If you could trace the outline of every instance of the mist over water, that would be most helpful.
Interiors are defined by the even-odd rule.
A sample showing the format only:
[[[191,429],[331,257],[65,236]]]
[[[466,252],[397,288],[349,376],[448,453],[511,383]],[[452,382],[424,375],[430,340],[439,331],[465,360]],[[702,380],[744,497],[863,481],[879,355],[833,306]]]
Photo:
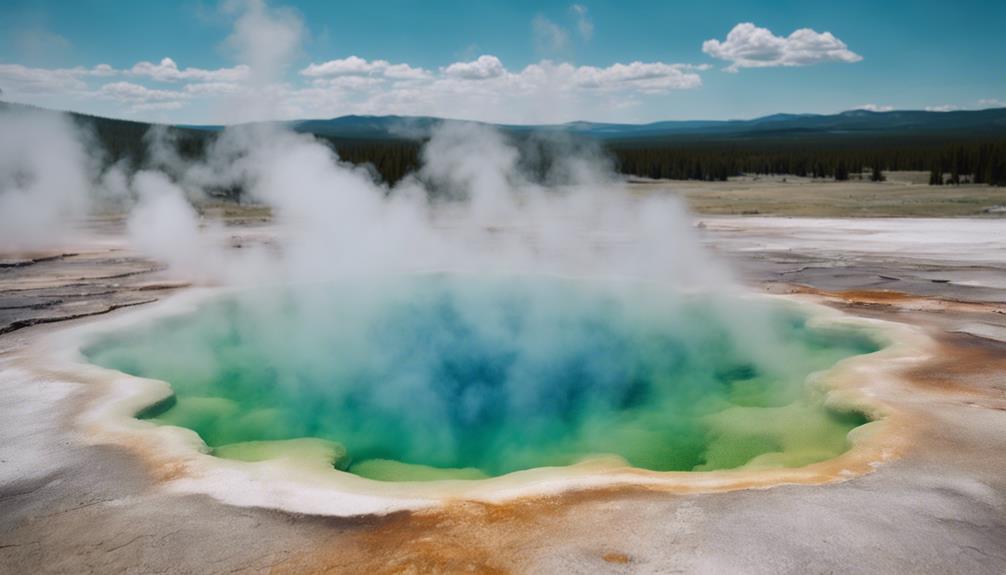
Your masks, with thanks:
[[[335,443],[334,467],[376,479],[395,480],[484,477],[542,466],[566,465],[601,455],[622,457],[629,464],[655,470],[704,470],[736,467],[754,461],[767,465],[798,466],[838,455],[847,448],[846,433],[863,418],[824,409],[821,391],[804,387],[805,376],[848,356],[876,350],[872,340],[852,332],[811,329],[796,311],[763,302],[749,302],[766,316],[765,336],[778,342],[778,356],[765,356],[715,313],[716,297],[669,295],[665,285],[518,276],[466,276],[435,274],[399,278],[395,283],[359,280],[247,294],[206,303],[198,313],[171,319],[102,342],[86,351],[94,363],[144,377],[171,381],[178,399],[168,410],[151,412],[156,422],[192,428],[221,456],[254,460],[283,450],[265,442],[312,437]]]

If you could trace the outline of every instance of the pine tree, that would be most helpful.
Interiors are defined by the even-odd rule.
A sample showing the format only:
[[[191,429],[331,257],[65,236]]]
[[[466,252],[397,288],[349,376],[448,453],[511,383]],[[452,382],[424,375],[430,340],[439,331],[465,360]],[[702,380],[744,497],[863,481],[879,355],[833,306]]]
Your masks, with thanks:
[[[836,181],[845,181],[849,179],[849,173],[848,169],[844,160],[840,159],[837,164],[835,171],[834,177]]]
[[[879,160],[873,164],[871,177],[871,181],[876,182],[882,182],[886,180],[881,169]]]
[[[938,165],[934,165],[930,170],[929,185],[942,185],[944,184],[942,170]]]

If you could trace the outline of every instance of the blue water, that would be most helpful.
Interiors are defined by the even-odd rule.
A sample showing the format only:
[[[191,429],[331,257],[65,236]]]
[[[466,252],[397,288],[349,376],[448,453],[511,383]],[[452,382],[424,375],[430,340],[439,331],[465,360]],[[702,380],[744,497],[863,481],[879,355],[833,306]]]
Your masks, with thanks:
[[[311,437],[333,441],[345,449],[332,466],[377,479],[394,480],[483,477],[543,466],[566,465],[598,455],[618,455],[632,465],[655,470],[730,469],[764,456],[779,465],[802,465],[837,455],[847,449],[846,433],[866,420],[859,414],[825,410],[820,393],[804,384],[806,376],[850,356],[875,351],[879,346],[867,335],[848,330],[810,328],[805,317],[790,307],[767,301],[679,295],[657,286],[589,283],[545,278],[465,278],[433,275],[251,292],[208,301],[194,314],[162,320],[107,338],[84,351],[94,363],[139,376],[169,381],[177,397],[140,415],[157,422],[191,428],[220,455],[254,459],[259,442]]]

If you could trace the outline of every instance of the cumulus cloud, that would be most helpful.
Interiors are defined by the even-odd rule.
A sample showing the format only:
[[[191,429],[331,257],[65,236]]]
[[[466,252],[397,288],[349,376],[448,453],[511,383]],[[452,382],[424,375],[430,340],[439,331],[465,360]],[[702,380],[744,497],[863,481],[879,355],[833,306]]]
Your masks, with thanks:
[[[94,67],[90,69],[86,75],[88,76],[103,77],[112,76],[117,74],[120,72],[107,64],[99,64]]]
[[[424,114],[508,122],[554,122],[586,117],[616,119],[612,112],[622,113],[641,103],[639,98],[701,87],[700,72],[710,67],[706,65],[635,61],[599,67],[544,60],[511,71],[496,55],[484,54],[473,60],[454,62],[433,70],[385,60],[368,60],[354,55],[309,65],[299,70],[300,83],[289,83],[278,77],[261,85],[251,78],[251,66],[241,65],[221,69],[181,68],[169,57],[156,64],[141,62],[122,71],[103,64],[92,68],[44,69],[0,63],[0,85],[8,96],[30,101],[33,94],[72,94],[79,101],[90,99],[122,103],[127,113],[190,109],[190,102],[210,103],[217,109],[237,109],[244,115],[221,118],[184,118],[186,122],[243,121],[327,116],[349,113],[372,114]],[[116,75],[120,81],[99,81]]]
[[[617,63],[605,68],[582,66],[575,68],[574,77],[577,84],[584,87],[611,89],[622,89],[631,88],[650,93],[672,90],[696,88],[701,85],[701,77],[693,71],[696,67],[687,65],[662,63],[658,62],[646,63],[635,61],[628,64]]]
[[[376,72],[380,70],[382,64],[388,64],[382,60],[371,62],[354,55],[346,58],[327,61],[321,64],[312,63],[300,72],[303,75],[313,77],[351,75],[368,75]]]
[[[867,103],[856,107],[855,109],[864,110],[875,112],[885,112],[894,110],[893,106],[887,105],[880,105],[871,103]]]
[[[483,55],[473,61],[467,62],[458,62],[448,65],[443,71],[444,75],[450,77],[473,80],[480,80],[499,77],[503,75],[506,71],[502,63],[496,56],[488,55]]]
[[[102,85],[97,93],[100,98],[117,102],[128,106],[127,112],[131,114],[142,112],[174,110],[179,110],[192,95],[184,91],[152,89],[142,85],[125,81],[121,81]]]
[[[86,77],[99,77],[112,75],[116,72],[106,64],[101,64],[92,68],[77,67],[71,68],[42,68],[28,67],[18,64],[0,64],[0,80],[4,89],[16,93],[34,94],[63,93],[74,91],[82,91],[87,89]]]
[[[119,70],[107,64],[100,64],[90,68],[81,67],[67,68],[36,68],[15,64],[0,64],[0,81],[5,89],[13,93],[38,94],[57,94],[71,92],[85,92],[89,90],[88,80],[124,75],[164,82],[190,82],[184,87],[188,93],[222,93],[221,87],[241,80],[247,75],[248,67],[242,65],[214,70],[191,68],[180,69],[172,59],[165,57],[160,63],[140,62],[127,70]],[[138,95],[140,87],[155,95],[158,91],[149,89],[137,83],[119,82],[99,89],[98,93],[105,95],[119,95],[126,91]]]
[[[318,64],[312,63],[299,72],[303,75],[312,78],[347,76],[381,76],[393,79],[421,79],[429,77],[430,73],[425,69],[404,64],[392,64],[385,60],[379,60],[369,61],[354,55],[346,58],[331,60]]]
[[[384,85],[384,80],[378,77],[349,75],[342,75],[329,78],[315,80],[313,85],[324,88],[339,89],[361,91],[372,89],[377,89]]]
[[[354,114],[431,115],[507,123],[551,123],[586,118],[624,122],[647,98],[702,86],[700,72],[710,67],[664,62],[618,62],[605,66],[590,66],[546,59],[509,70],[496,55],[484,54],[472,60],[468,57],[433,68],[350,55],[310,63],[291,78],[287,70],[299,55],[305,31],[303,19],[295,10],[270,6],[265,0],[224,0],[222,10],[233,19],[233,28],[223,44],[234,52],[234,66],[217,68],[185,67],[169,56],[119,69],[106,65],[60,69],[30,68],[17,64],[0,64],[0,84],[7,99],[78,109],[106,114],[110,103],[119,104],[126,114],[149,111],[183,110],[157,119],[190,123],[229,123]],[[568,47],[570,31],[540,16],[534,25],[549,50]],[[579,3],[568,7],[572,31],[586,40],[593,31],[587,8]],[[62,96],[70,94],[74,104]]]
[[[232,68],[222,68],[214,70],[195,68],[180,69],[174,60],[169,57],[165,57],[158,63],[143,61],[136,64],[130,69],[129,74],[136,76],[144,76],[160,82],[194,81],[211,82],[235,82],[244,80],[248,75],[250,68],[246,65],[239,65]]]
[[[984,108],[993,108],[1006,107],[1006,100],[1002,100],[994,98],[985,98],[978,100],[978,106]]]
[[[102,95],[119,100],[126,101],[172,100],[186,98],[184,93],[172,90],[164,90],[152,89],[142,85],[123,81],[103,85],[100,90]]]
[[[381,76],[363,75],[315,78],[309,88],[291,88],[285,96],[293,111],[306,110],[316,116],[351,113],[376,114],[431,115],[512,123],[560,122],[587,117],[615,119],[641,103],[641,98],[701,87],[700,66],[654,62],[617,63],[609,66],[577,66],[569,63],[544,60],[512,71],[496,56],[484,55],[476,60],[453,63],[431,72],[429,77],[416,81],[395,81]],[[370,69],[360,63],[358,69]]]
[[[587,7],[581,4],[574,4],[570,6],[570,10],[576,20],[577,31],[583,40],[589,40],[592,38],[594,27],[593,23],[589,15]]]
[[[941,105],[926,106],[924,111],[935,112],[946,112],[957,111],[962,109],[960,106],[952,104],[943,104]]]
[[[194,83],[185,85],[184,90],[187,94],[205,96],[220,96],[238,94],[244,89],[240,84],[228,82],[206,82],[204,83]]]
[[[694,88],[701,85],[701,78],[696,72],[700,67],[683,64],[669,64],[658,62],[647,63],[636,61],[626,64],[618,63],[605,67],[581,66],[544,60],[538,63],[529,65],[517,72],[509,72],[496,56],[483,55],[475,61],[455,63],[443,69],[443,75],[447,78],[470,80],[497,80],[508,83],[512,88],[552,85],[565,89],[638,90],[651,93]]]
[[[739,23],[731,30],[724,41],[713,39],[705,41],[702,46],[703,52],[715,58],[731,62],[726,71],[736,72],[741,68],[792,66],[804,66],[828,62],[840,62],[851,63],[860,61],[863,57],[848,49],[847,45],[829,32],[820,33],[808,28],[796,30],[787,37],[776,36],[768,29],[758,27],[752,23]]]
[[[384,70],[384,76],[389,78],[403,80],[423,79],[431,75],[428,71],[422,68],[409,66],[408,64],[394,64],[387,66]]]

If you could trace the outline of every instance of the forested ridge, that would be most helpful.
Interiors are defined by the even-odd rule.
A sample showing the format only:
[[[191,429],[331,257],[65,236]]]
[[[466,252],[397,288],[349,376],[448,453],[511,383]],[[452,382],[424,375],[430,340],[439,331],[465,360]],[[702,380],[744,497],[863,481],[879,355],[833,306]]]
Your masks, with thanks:
[[[822,178],[848,179],[850,174],[878,171],[931,171],[931,183],[959,183],[963,181],[1006,186],[1006,138],[962,138],[958,139],[844,136],[829,138],[810,138],[798,141],[749,140],[741,142],[675,141],[632,141],[608,142],[608,147],[617,159],[618,169],[624,174],[658,179],[723,180],[739,174],[772,174]]]
[[[566,144],[587,143],[608,157],[615,169],[626,175],[658,179],[722,180],[742,174],[771,174],[844,180],[857,173],[881,174],[893,170],[930,171],[930,184],[970,182],[1006,186],[1006,126],[991,125],[970,135],[967,130],[903,132],[891,127],[884,132],[856,132],[848,133],[754,132],[742,134],[682,134],[661,136],[599,139],[585,134],[566,134]],[[423,137],[343,137],[325,133],[314,135],[331,146],[343,160],[360,165],[369,164],[384,181],[393,184],[418,167]],[[73,114],[74,119],[92,133],[105,153],[104,162],[111,163],[123,161],[138,169],[149,161],[145,137],[152,124]],[[183,158],[200,158],[219,130],[177,126],[168,128]],[[536,163],[548,163],[548,150],[562,148],[527,144],[538,141],[526,130],[508,133],[525,155],[534,156]]]

